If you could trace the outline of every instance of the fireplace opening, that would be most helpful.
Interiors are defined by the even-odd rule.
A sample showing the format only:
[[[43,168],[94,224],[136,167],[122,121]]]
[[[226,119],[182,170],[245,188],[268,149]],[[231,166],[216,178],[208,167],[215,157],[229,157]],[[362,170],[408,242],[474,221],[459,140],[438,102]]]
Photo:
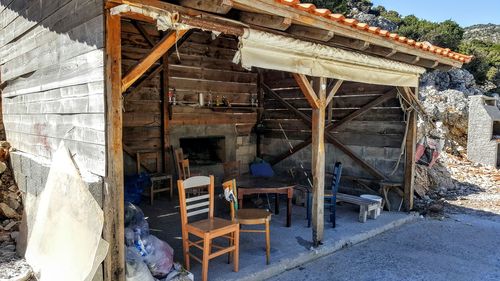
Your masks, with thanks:
[[[180,146],[183,150],[184,155],[189,159],[191,165],[211,165],[225,162],[225,137],[221,136],[215,136],[211,137],[205,137],[187,138],[183,138],[179,139]]]

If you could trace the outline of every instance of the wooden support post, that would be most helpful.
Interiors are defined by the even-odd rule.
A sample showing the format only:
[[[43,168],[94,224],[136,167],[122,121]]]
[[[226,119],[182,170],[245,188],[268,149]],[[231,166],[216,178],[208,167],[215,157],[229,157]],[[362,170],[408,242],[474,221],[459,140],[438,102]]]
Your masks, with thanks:
[[[104,262],[104,280],[109,281],[125,281],[125,275],[124,228],[124,193],[123,170],[122,122],[122,91],[121,87],[122,83],[121,62],[121,20],[120,16],[111,16],[107,9],[106,16],[105,78],[106,87],[106,140],[107,144],[106,171],[105,184],[103,194],[104,223],[103,234],[104,239],[109,243],[109,249]]]
[[[141,61],[128,72],[122,80],[122,91],[125,91],[136,81],[157,61],[181,38],[188,30],[179,30],[171,33],[163,38]]]
[[[408,131],[406,139],[405,150],[405,161],[404,184],[404,206],[407,211],[410,211],[413,207],[414,182],[415,174],[415,156],[417,132],[417,115],[415,110],[411,110],[408,122]],[[414,94],[408,88],[408,93]],[[418,94],[418,87],[414,93]]]
[[[161,104],[162,108],[161,113],[162,124],[161,125],[162,133],[161,137],[162,147],[162,161],[163,165],[162,168],[164,173],[167,173],[168,167],[168,151],[170,146],[169,139],[169,105],[168,101],[169,85],[169,74],[168,59],[168,55],[164,55],[161,60],[161,64],[163,65],[163,69],[161,73]]]
[[[262,124],[263,115],[264,111],[264,93],[262,88],[263,82],[263,77],[262,70],[258,68],[258,80],[257,105],[258,106],[257,113],[257,124]],[[256,143],[256,153],[258,157],[262,158],[262,134],[258,131],[256,138],[257,136]]]
[[[318,98],[317,104],[320,106],[315,106],[311,103],[312,109],[312,164],[313,184],[312,217],[312,227],[313,245],[316,247],[320,245],[323,239],[324,221],[324,191],[325,169],[325,157],[324,134],[325,123],[326,93],[326,78],[314,78],[313,84],[314,90]]]

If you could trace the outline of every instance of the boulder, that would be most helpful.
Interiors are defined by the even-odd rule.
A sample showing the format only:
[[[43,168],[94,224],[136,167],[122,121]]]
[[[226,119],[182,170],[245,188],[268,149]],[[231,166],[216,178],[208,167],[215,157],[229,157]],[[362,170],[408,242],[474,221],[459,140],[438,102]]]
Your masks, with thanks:
[[[14,210],[5,203],[1,202],[0,205],[0,216],[2,216],[11,219],[20,219],[21,216]]]

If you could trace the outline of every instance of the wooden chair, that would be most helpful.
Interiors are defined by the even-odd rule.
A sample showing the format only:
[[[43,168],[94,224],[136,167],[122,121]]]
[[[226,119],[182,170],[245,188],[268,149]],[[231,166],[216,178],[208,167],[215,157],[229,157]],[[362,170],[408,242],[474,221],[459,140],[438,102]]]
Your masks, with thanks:
[[[336,225],[336,206],[338,189],[340,184],[340,180],[342,171],[342,164],[338,161],[334,166],[331,189],[327,190],[325,188],[325,192],[324,196],[325,200],[325,204],[330,210],[330,220],[334,229]],[[312,226],[311,225],[311,221],[312,217],[311,213],[312,205],[312,197],[309,191],[307,194],[307,213],[308,227]]]
[[[241,225],[265,225],[265,230],[247,229],[240,229],[240,232],[265,233],[266,245],[266,263],[269,264],[270,262],[270,227],[271,215],[272,215],[269,211],[261,209],[239,209],[238,206],[237,193],[236,180],[232,179],[223,183],[224,190],[228,189],[233,191],[235,197],[233,202],[230,202],[231,218],[234,222],[238,223]]]
[[[223,164],[224,174],[224,179],[227,180],[233,179],[238,177],[239,175],[240,177],[240,161],[229,161],[231,162],[226,162]]]
[[[152,206],[153,204],[155,194],[163,192],[169,192],[170,199],[174,198],[173,197],[173,178],[171,174],[162,173],[161,162],[161,155],[160,151],[141,150],[136,152],[136,164],[137,174],[141,174],[142,160],[152,159],[155,161],[156,171],[151,173],[150,172],[151,186],[149,191],[150,203]],[[165,182],[163,186],[161,182]]]
[[[180,211],[182,227],[183,251],[186,269],[190,271],[190,257],[202,263],[202,281],[208,280],[208,268],[209,260],[227,253],[228,254],[233,253],[234,271],[238,272],[239,252],[239,234],[240,228],[237,222],[214,217],[214,176],[196,176],[183,180],[178,180],[178,186],[180,206]],[[196,197],[186,198],[186,191],[187,189],[208,187],[208,194],[201,195]],[[212,240],[219,237],[225,238],[229,240],[229,246],[225,247],[213,244]],[[201,259],[193,255],[190,251],[190,247],[195,247],[203,251],[203,255]],[[194,215],[208,214],[208,218],[192,222],[187,220]],[[202,239],[195,241],[190,240],[189,236],[190,234]],[[218,250],[212,254],[212,248],[217,248]]]

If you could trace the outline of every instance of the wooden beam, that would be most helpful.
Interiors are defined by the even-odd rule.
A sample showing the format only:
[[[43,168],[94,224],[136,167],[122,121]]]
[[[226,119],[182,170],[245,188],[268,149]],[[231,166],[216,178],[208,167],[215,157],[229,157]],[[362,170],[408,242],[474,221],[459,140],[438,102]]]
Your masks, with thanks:
[[[131,96],[138,92],[142,87],[146,85],[148,81],[158,74],[163,70],[163,64],[159,64],[161,65],[156,66],[148,75],[140,80],[140,81],[132,90],[124,92],[123,95],[124,97]]]
[[[331,30],[327,30],[310,27],[302,25],[298,25],[294,24],[286,31],[289,33],[298,36],[319,41],[326,42],[330,41],[334,36],[335,35],[333,31]]]
[[[106,174],[103,195],[104,224],[103,231],[103,237],[109,244],[109,249],[104,262],[104,280],[125,281],[124,220],[124,193],[123,170],[122,122],[121,55],[121,18],[118,16],[111,16],[108,9],[106,11],[106,42],[105,55],[106,115],[106,141],[107,145],[106,150]]]
[[[191,8],[208,12],[220,14],[225,14],[229,12],[231,10],[232,6],[232,1],[230,0],[202,0],[204,1],[196,0],[180,0],[179,2],[182,6]]]
[[[375,177],[380,180],[386,180],[387,178],[386,176],[375,167],[367,162],[361,157],[356,154],[356,153],[336,139],[331,133],[327,132],[325,132],[325,134],[326,140],[341,150],[341,151],[352,159],[368,172]]]
[[[132,21],[133,26],[134,26],[148,43],[151,46],[149,47],[154,47],[156,44],[155,40],[151,37],[145,29],[140,23],[136,21]]]
[[[404,183],[404,205],[406,210],[409,211],[413,208],[414,181],[415,175],[415,156],[417,132],[417,115],[414,109],[410,113],[407,126],[408,126],[408,131],[406,136],[405,151],[405,160]],[[418,93],[418,89],[414,92]],[[411,93],[410,89],[407,91]]]
[[[333,124],[331,124],[327,126],[327,130],[330,130],[330,128],[333,130],[338,130],[343,127],[350,121],[356,118],[370,110],[374,107],[392,98],[396,97],[396,93],[393,88],[385,93],[381,96],[375,99],[364,106],[345,117],[341,120]]]
[[[317,109],[321,106],[320,105],[318,98],[307,78],[305,75],[301,74],[292,73],[292,75],[297,83],[302,92],[313,109]]]
[[[264,27],[283,31],[287,29],[291,26],[292,22],[290,18],[282,17],[274,15],[262,14],[255,13],[249,12],[240,12],[239,19],[241,21],[248,24]]]
[[[324,143],[325,115],[326,89],[326,78],[317,78],[315,77],[313,81],[314,91],[317,95],[321,106],[318,108],[313,108],[312,113],[312,173],[313,177],[312,220],[312,231],[313,245],[316,247],[320,245],[323,239],[324,223],[324,192],[325,170],[325,147]]]
[[[326,131],[328,129],[332,127],[330,125],[325,127],[325,135],[327,140],[342,151],[356,162],[367,171],[378,179],[386,179],[385,175],[364,160],[354,152],[335,138],[332,134]],[[292,113],[299,118],[302,122],[308,126],[311,126],[312,121],[311,117],[306,115],[289,103],[282,98],[270,88],[267,85],[263,84],[263,89],[281,103]]]
[[[335,95],[338,91],[342,85],[343,82],[344,81],[339,79],[339,80],[336,81],[333,87],[329,92],[326,100],[326,104],[330,104],[332,101]]]
[[[168,151],[170,146],[169,135],[169,115],[170,117],[169,110],[168,96],[169,94],[169,75],[168,54],[165,54],[161,59],[161,65],[163,65],[161,76],[161,101],[162,107],[161,116],[162,122],[161,127],[162,133],[161,137],[162,147],[162,154],[163,172],[167,174],[168,166]]]
[[[187,30],[179,30],[171,33],[163,38],[138,64],[129,71],[122,80],[122,91],[125,91],[136,81],[157,61],[187,32]]]
[[[302,149],[308,146],[312,142],[312,138],[309,138],[298,144],[293,146],[293,149],[291,149],[277,156],[268,162],[273,166],[286,159]]]

